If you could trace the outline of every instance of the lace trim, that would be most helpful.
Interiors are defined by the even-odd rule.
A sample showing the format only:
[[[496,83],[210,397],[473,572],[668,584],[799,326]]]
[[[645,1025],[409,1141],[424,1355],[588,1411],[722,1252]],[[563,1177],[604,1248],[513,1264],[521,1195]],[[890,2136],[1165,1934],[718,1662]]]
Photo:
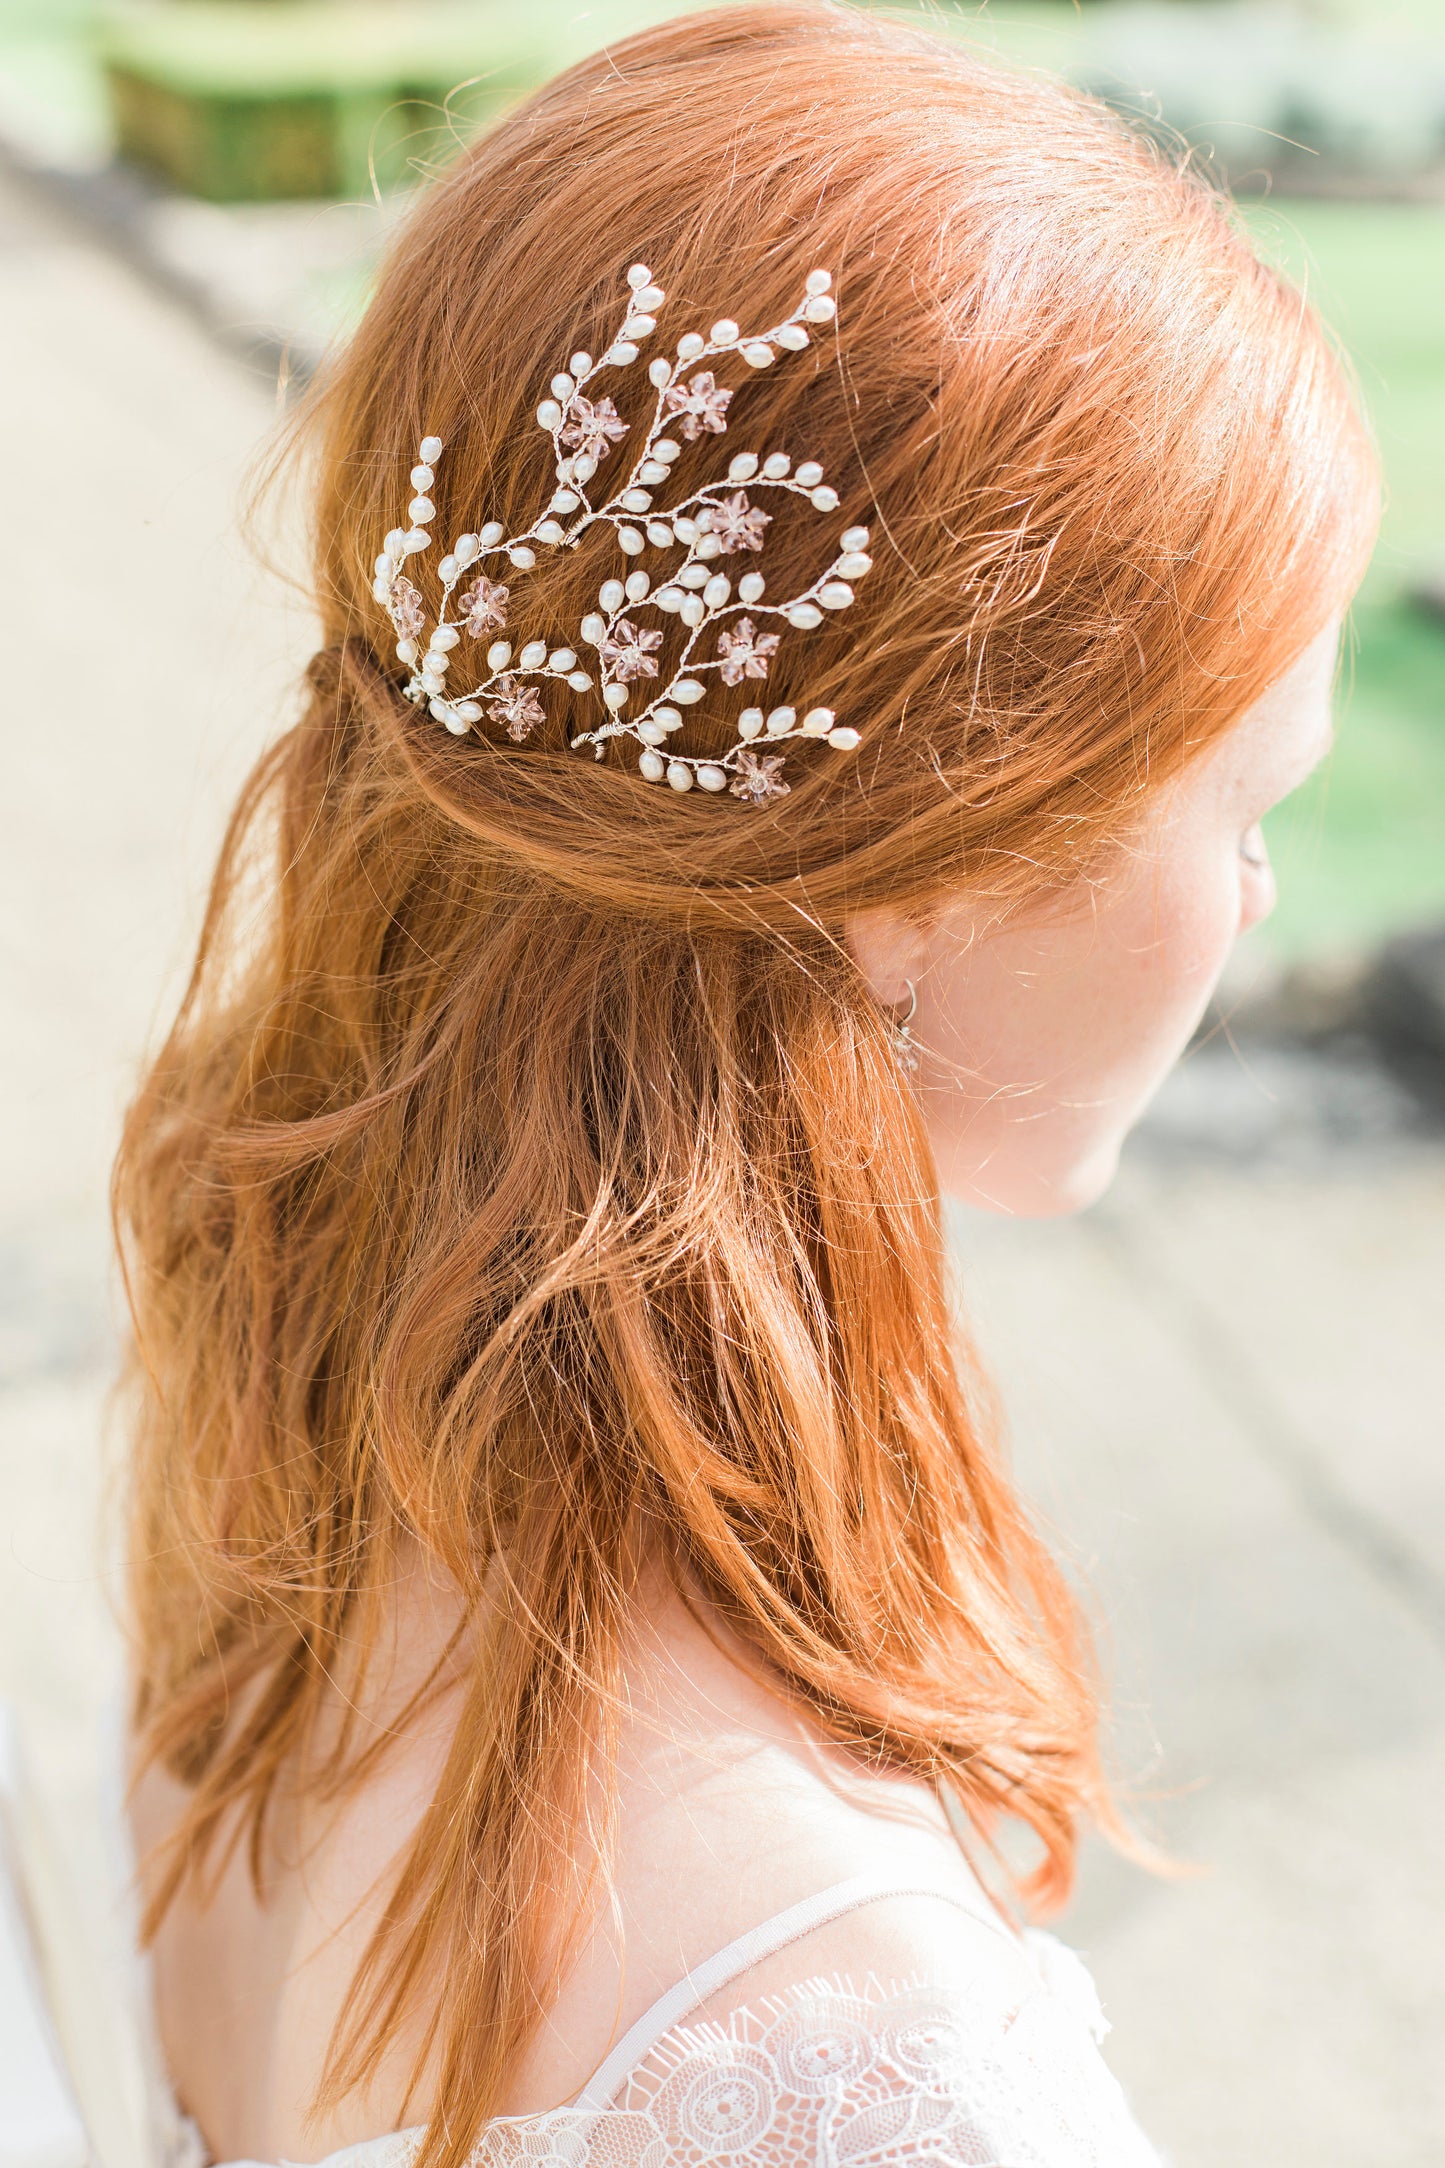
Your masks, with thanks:
[[[614,2105],[497,2119],[482,2132],[469,2168],[748,2168],[891,2168],[922,2161],[934,2168],[1161,2168],[1097,2047],[1107,2030],[1091,1977],[1076,1955],[1049,1935],[1033,1932],[1023,1938],[1033,1980],[1011,2000],[988,1974],[969,1989],[813,1977],[721,2021],[681,2023],[663,2036],[625,2082]],[[422,2134],[416,2129],[333,2152],[320,2168],[411,2168]]]
[[[885,1988],[873,1979],[859,1988],[843,1978],[809,1980],[721,2022],[682,2024],[665,2036],[627,2082],[614,2106],[498,2120],[482,2135],[472,2168],[704,2168],[723,2160],[738,2168],[887,2168],[887,2164],[925,2160],[944,2168],[1160,2168],[1097,2049],[1103,2023],[1087,1972],[1061,1945],[1031,1936],[1039,1980],[1011,2010],[983,1985],[974,1996],[915,1983]],[[375,2168],[404,2168],[400,2150]]]

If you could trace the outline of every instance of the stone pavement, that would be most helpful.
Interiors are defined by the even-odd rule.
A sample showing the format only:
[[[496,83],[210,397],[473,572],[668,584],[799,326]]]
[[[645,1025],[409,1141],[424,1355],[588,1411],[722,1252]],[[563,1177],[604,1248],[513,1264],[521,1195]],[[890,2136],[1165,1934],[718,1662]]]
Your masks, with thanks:
[[[1445,1943],[1445,1471],[1441,1451],[1445,1150],[1366,1052],[1320,1060],[1218,1043],[1192,1058],[1139,1138],[1107,1204],[1074,1223],[1042,1225],[958,1217],[966,1301],[1006,1389],[1021,1469],[1042,1514],[1095,1596],[1118,1710],[1118,1753],[1147,1821],[1188,1871],[1157,1880],[1094,1850],[1065,1931],[1089,1953],[1115,2025],[1114,2061],[1177,2168],[1437,2168],[1445,2154]],[[273,418],[268,389],[35,198],[0,187],[0,385],[9,422],[3,604],[12,651],[0,841],[0,1690],[18,1705],[53,1819],[83,1893],[98,1886],[96,1721],[118,1678],[118,1638],[106,1591],[102,1441],[114,1329],[103,1194],[117,1117],[139,1055],[175,992],[227,800],[280,714],[308,643],[304,609],[249,560],[234,523],[247,463]]]

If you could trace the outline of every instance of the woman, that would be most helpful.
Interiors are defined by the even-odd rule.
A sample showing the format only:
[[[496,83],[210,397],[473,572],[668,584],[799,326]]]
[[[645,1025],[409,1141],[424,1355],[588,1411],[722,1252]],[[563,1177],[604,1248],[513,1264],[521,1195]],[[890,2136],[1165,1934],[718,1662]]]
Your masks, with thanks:
[[[186,1004],[133,1110],[117,1183],[137,1320],[135,1796],[161,2027],[178,2094],[217,2160],[620,2161],[1125,2163],[1151,2159],[1097,2053],[1088,1986],[1060,1946],[1018,1927],[1001,1885],[1043,1907],[1065,1896],[1081,1825],[1123,1836],[1101,1772],[1095,1687],[1071,1599],[1010,1488],[985,1391],[949,1310],[939,1190],[1006,1212],[1072,1211],[1101,1193],[1125,1132],[1195,1026],[1234,935],[1270,907],[1259,819],[1325,751],[1336,632],[1374,527],[1374,470],[1339,370],[1309,310],[1249,249],[1214,194],[1096,106],[913,31],[814,2],[725,8],[644,35],[554,81],[454,165],[399,236],[366,319],[306,407],[324,637],[303,719],[258,766],[231,826]]]

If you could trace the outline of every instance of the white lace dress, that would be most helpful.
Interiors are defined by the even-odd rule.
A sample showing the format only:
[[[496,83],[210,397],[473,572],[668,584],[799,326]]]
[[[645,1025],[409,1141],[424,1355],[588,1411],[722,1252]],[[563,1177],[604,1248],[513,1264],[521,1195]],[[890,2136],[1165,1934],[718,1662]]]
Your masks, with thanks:
[[[820,1926],[879,1898],[924,1895],[961,1905],[953,1893],[856,1877],[788,1909],[701,1965],[637,2022],[571,2105],[489,2123],[473,2157],[473,2168],[761,2168],[885,2168],[916,2161],[942,2168],[1161,2168],[1098,2050],[1105,2027],[1091,1979],[1078,1958],[1047,1934],[1028,1933],[1022,1942],[997,1921],[997,1967],[982,1964],[966,1989],[809,1977],[718,2022],[696,2020],[696,2010],[751,1967]],[[321,2168],[408,2168],[421,2133],[409,2130],[332,2153]],[[226,2168],[278,2168],[248,2161]]]

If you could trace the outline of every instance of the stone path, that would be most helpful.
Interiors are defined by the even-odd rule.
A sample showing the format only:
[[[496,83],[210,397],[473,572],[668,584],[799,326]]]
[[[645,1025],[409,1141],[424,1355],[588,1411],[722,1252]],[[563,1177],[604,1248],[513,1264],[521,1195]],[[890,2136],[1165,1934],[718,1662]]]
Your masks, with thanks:
[[[1105,1207],[1068,1227],[972,1222],[960,1230],[973,1305],[1004,1382],[1027,1485],[1101,1604],[1120,1720],[1120,1759],[1144,1792],[1143,1819],[1196,1874],[1156,1881],[1095,1851],[1067,1931],[1089,1953],[1116,2031],[1111,2055],[1149,2126],[1187,2168],[1294,2163],[1422,2168],[1444,2157],[1445,1865],[1438,1834],[1445,1769],[1445,1544],[1442,1539],[1440,1292],[1445,1283],[1445,1162],[1424,1149],[1395,1161],[1365,1157],[1281,1172],[1136,1157]]]
[[[1366,1057],[1333,1065],[1216,1047],[1196,1058],[1166,1095],[1107,1204],[1078,1222],[1048,1226],[959,1218],[966,1300],[1005,1386],[1025,1482],[1097,1600],[1119,1711],[1119,1759],[1142,1793],[1141,1814],[1192,1872],[1160,1881],[1093,1851],[1066,1931],[1090,1953],[1116,2027],[1113,2059],[1178,2168],[1437,2168],[1445,2152],[1445,1884],[1438,1801],[1445,1792],[1445,1472],[1441,1448],[1445,1155]],[[0,384],[9,427],[3,589],[11,654],[0,843],[0,1689],[18,1705],[57,1829],[83,1891],[97,1886],[95,1722],[118,1677],[117,1638],[105,1590],[101,1444],[113,1338],[103,1190],[118,1114],[139,1055],[177,987],[225,805],[279,715],[308,643],[304,611],[249,561],[234,524],[245,467],[273,418],[267,388],[35,199],[0,187]]]

